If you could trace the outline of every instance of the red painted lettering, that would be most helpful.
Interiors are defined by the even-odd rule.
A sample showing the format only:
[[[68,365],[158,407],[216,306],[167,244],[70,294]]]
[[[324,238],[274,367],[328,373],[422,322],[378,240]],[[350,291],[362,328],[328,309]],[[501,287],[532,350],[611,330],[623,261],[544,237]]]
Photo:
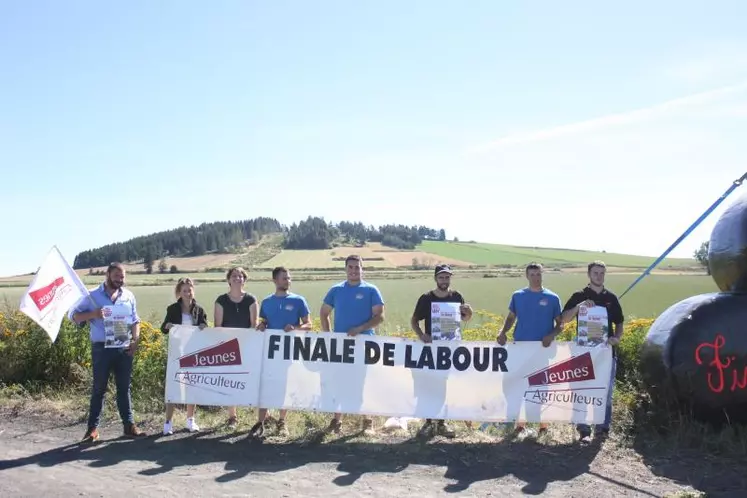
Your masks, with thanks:
[[[747,389],[747,367],[745,367],[742,372],[742,377],[743,378],[739,379],[739,374],[737,370],[733,370],[732,373],[733,380],[732,381],[731,391],[734,391],[738,389]]]
[[[707,377],[708,388],[715,393],[722,393],[725,387],[725,379],[730,373],[731,381],[731,385],[728,389],[733,392],[739,389],[747,389],[747,366],[741,370],[734,368],[730,369],[733,358],[723,357],[722,359],[721,351],[725,344],[725,339],[723,335],[717,334],[713,343],[705,342],[700,344],[695,351],[695,360],[698,365],[702,365],[705,361],[701,356],[701,350],[712,350],[713,359],[708,364],[713,370],[708,372]]]

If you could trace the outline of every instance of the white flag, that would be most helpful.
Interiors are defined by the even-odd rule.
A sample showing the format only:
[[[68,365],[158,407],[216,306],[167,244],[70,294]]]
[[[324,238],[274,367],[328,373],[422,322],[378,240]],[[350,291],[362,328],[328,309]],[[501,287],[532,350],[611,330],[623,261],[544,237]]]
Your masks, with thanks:
[[[88,290],[55,246],[50,250],[21,300],[20,311],[28,316],[47,332],[53,342],[56,340],[63,318],[71,307],[84,297],[89,296]]]

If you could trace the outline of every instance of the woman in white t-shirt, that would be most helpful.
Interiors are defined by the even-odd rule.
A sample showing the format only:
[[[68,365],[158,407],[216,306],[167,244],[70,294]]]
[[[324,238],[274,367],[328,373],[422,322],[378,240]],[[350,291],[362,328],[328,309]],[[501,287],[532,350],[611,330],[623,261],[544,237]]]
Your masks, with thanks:
[[[161,331],[167,335],[172,326],[181,324],[197,326],[203,330],[207,325],[207,317],[205,311],[196,301],[194,297],[195,294],[193,281],[190,278],[187,277],[178,279],[175,289],[175,294],[178,300],[169,306],[166,311],[166,316],[161,325]],[[166,420],[164,424],[163,435],[169,435],[173,434],[172,421],[173,414],[175,406],[167,402],[166,407]],[[194,413],[196,408],[194,404],[187,404],[187,420],[186,424],[187,428],[190,432],[198,432],[199,428],[195,421]]]

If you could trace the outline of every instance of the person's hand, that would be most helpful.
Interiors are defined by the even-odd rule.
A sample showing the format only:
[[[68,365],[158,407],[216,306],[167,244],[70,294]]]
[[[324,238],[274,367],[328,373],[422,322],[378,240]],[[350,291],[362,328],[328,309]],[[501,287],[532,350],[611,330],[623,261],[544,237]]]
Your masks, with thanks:
[[[129,346],[126,349],[126,353],[131,356],[134,356],[137,350],[138,346],[139,338],[137,339],[131,339]]]
[[[267,326],[266,322],[262,321],[260,322],[259,322],[256,328],[256,330],[261,332],[266,330]]]
[[[288,324],[284,327],[284,331],[287,332],[292,332],[295,328],[292,324]]]
[[[619,344],[620,340],[619,338],[615,336],[612,336],[608,338],[608,344],[614,346]]]
[[[473,311],[470,304],[465,303],[465,304],[460,305],[460,312],[462,320],[467,320],[472,317]]]
[[[360,327],[354,327],[350,329],[349,330],[347,333],[348,336],[356,336],[360,334],[362,330]]]
[[[545,336],[544,336],[542,340],[542,343],[545,348],[549,347],[553,341],[555,337],[553,334],[549,334]]]
[[[97,309],[92,311],[92,319],[103,319],[104,317],[103,308],[99,308]]]
[[[579,308],[583,306],[584,307],[591,308],[595,306],[594,300],[588,299],[578,304],[580,305],[578,305]]]
[[[198,326],[200,330],[204,330],[207,326],[207,324],[203,323],[199,324]]]
[[[421,339],[423,343],[429,344],[432,343],[432,336],[428,334],[424,334],[419,338]]]
[[[507,340],[507,336],[505,332],[501,332],[497,337],[497,341],[499,345],[503,346],[505,345]]]
[[[169,322],[167,323],[166,323],[164,328],[165,328],[166,331],[168,331],[172,328],[173,324]]]

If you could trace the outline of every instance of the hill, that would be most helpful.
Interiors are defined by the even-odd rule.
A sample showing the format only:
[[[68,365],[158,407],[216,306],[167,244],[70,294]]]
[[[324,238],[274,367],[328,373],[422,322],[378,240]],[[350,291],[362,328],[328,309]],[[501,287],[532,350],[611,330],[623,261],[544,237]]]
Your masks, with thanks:
[[[532,261],[538,261],[548,267],[567,270],[584,268],[591,260],[603,260],[614,270],[642,270],[654,261],[654,257],[567,249],[517,246],[474,242],[447,241],[445,230],[422,226],[386,225],[375,227],[345,221],[334,224],[317,217],[310,217],[287,228],[273,218],[258,218],[232,222],[214,222],[155,233],[81,252],[75,258],[73,266],[80,275],[101,273],[110,260],[123,262],[129,273],[146,273],[221,272],[233,264],[260,270],[282,265],[294,270],[317,271],[342,269],[345,256],[355,253],[364,258],[366,268],[382,270],[426,270],[439,263],[447,263],[458,268],[477,270],[520,268]],[[692,258],[668,258],[659,265],[658,270],[702,270],[701,266]],[[7,281],[17,277],[8,277],[0,280]]]
[[[487,266],[522,266],[531,261],[538,261],[547,266],[558,266],[563,267],[585,265],[594,260],[602,260],[609,266],[636,269],[648,267],[655,259],[654,257],[568,249],[518,246],[469,242],[443,242],[425,241],[419,246],[419,250],[446,258],[467,261],[474,265]],[[659,264],[660,269],[669,268],[671,269],[697,267],[697,262],[690,258],[667,258]]]
[[[164,257],[161,273],[169,273],[172,266],[176,267],[175,272],[220,272],[234,265],[242,265],[248,269],[269,270],[277,266],[284,266],[292,270],[302,270],[307,272],[343,269],[345,257],[351,254],[359,254],[364,260],[364,266],[372,270],[427,270],[440,263],[446,263],[461,269],[479,270],[520,268],[532,261],[542,262],[546,267],[570,270],[575,268],[584,269],[592,260],[602,260],[615,271],[642,270],[653,262],[655,258],[643,256],[554,248],[538,248],[473,242],[424,241],[412,250],[388,247],[378,242],[339,246],[328,249],[284,249],[284,234],[271,234],[263,236],[257,243],[246,244],[241,251],[225,254],[212,253],[194,257]],[[700,269],[696,260],[683,258],[668,258],[658,266],[659,270]],[[140,262],[129,262],[125,265],[129,273],[145,273],[144,264]],[[80,269],[80,273],[98,273],[104,270],[103,266],[87,270]]]
[[[81,252],[76,256],[72,265],[74,269],[92,268],[108,265],[111,261],[130,262],[142,260],[144,265],[152,271],[154,262],[161,258],[198,257],[208,254],[228,254],[242,250],[248,243],[256,243],[266,234],[282,232],[283,228],[277,220],[270,218],[257,218],[239,221],[204,223],[198,226],[182,227],[133,238],[123,242],[117,242]]]

